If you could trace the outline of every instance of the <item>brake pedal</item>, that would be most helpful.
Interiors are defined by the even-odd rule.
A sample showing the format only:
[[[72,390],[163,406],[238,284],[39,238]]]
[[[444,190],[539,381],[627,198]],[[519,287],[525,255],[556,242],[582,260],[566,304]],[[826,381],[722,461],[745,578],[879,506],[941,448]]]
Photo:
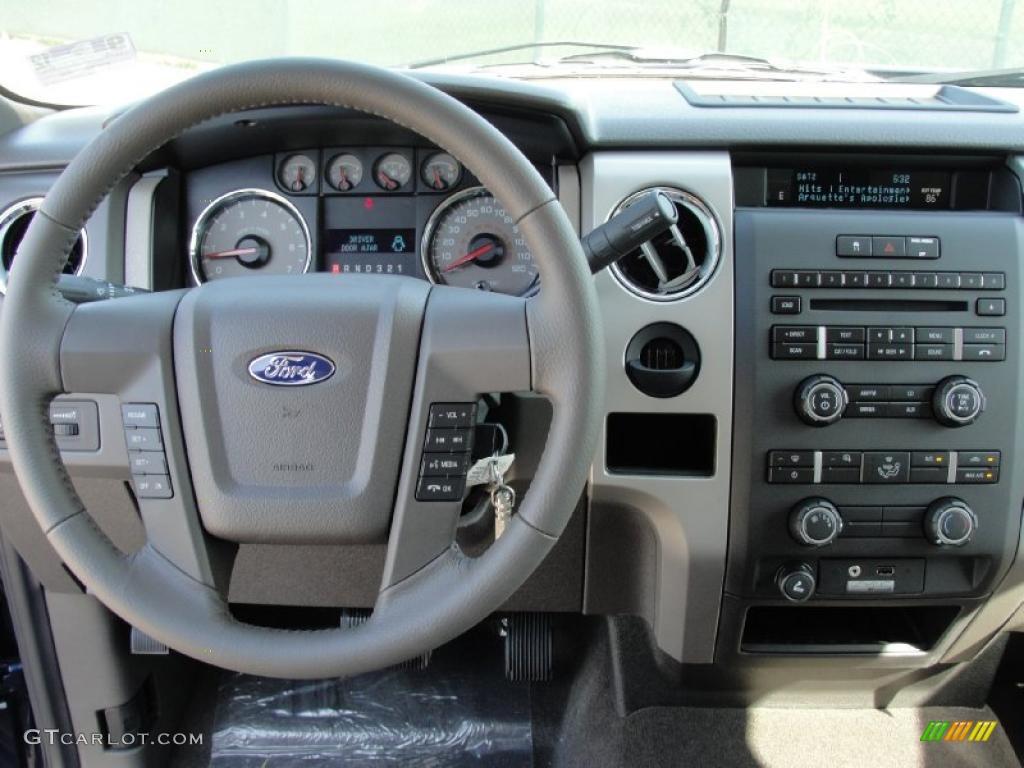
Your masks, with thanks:
[[[349,629],[365,624],[369,619],[372,612],[362,609],[343,609],[340,618],[340,628]],[[395,665],[393,668],[416,671],[421,671],[428,668],[433,651],[428,651],[418,656]]]
[[[506,679],[513,682],[526,681],[537,682],[548,681],[552,678],[553,658],[553,635],[550,615],[542,613],[522,613],[511,615],[502,619],[505,650],[504,654]]]

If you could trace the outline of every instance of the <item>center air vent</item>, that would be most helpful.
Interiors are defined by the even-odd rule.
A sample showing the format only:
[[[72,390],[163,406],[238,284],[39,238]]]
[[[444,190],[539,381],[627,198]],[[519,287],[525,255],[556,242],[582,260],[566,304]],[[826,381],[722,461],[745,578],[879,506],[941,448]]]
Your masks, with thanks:
[[[718,226],[712,213],[702,201],[689,193],[670,187],[656,188],[671,199],[678,211],[679,220],[671,229],[618,261],[611,268],[612,274],[630,291],[642,297],[657,301],[672,301],[694,293],[710,279],[719,261],[721,250],[721,241]],[[651,190],[645,188],[622,201],[613,212],[614,216]]]
[[[0,293],[5,292],[8,274],[13,264],[16,251],[22,240],[34,215],[41,205],[43,198],[38,197],[21,200],[0,213]],[[86,232],[83,230],[74,245],[63,271],[67,274],[79,274],[84,265],[87,254]]]

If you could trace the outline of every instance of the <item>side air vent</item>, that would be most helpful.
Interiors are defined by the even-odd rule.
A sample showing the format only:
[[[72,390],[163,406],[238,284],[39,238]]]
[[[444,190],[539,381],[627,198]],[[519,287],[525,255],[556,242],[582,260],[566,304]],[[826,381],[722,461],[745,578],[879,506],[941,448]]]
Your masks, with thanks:
[[[41,205],[43,198],[37,197],[19,201],[0,213],[0,293],[6,292],[8,274],[13,264],[16,251],[22,240],[35,213]],[[84,266],[87,255],[87,245],[86,234],[83,229],[75,244],[63,270],[65,274],[79,274]]]
[[[712,213],[700,199],[682,190],[666,187],[657,187],[675,203],[680,219],[669,231],[644,244],[640,249],[623,257],[610,268],[611,273],[629,290],[642,297],[656,301],[672,301],[694,293],[700,289],[713,275],[721,255],[721,240],[718,226]],[[646,188],[621,201],[612,214],[617,214],[650,190]]]

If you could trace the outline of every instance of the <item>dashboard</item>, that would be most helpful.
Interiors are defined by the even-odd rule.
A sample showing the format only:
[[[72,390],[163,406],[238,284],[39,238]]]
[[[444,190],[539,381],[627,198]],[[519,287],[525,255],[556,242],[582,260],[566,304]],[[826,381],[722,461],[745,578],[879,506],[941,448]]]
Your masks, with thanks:
[[[608,362],[605,426],[585,496],[559,547],[512,603],[516,609],[640,615],[661,651],[682,664],[734,663],[767,677],[784,665],[884,674],[961,658],[1021,609],[1023,469],[1015,458],[1024,447],[1024,336],[1024,201],[1024,98],[1014,92],[992,92],[1013,108],[991,112],[765,106],[711,107],[689,104],[667,80],[553,81],[542,85],[483,78],[426,76],[488,118],[523,151],[554,191],[579,234],[588,233],[645,190],[661,189],[678,208],[679,227],[595,277]],[[533,259],[503,208],[453,156],[408,132],[344,110],[286,106],[214,119],[153,154],[105,201],[83,232],[81,257],[70,269],[152,290],[174,290],[241,274],[402,275],[473,290],[528,296],[540,288]],[[303,605],[361,605],[374,590],[382,548],[242,545],[232,580],[234,602],[285,605],[300,591]],[[58,171],[112,116],[99,109],[45,116],[0,138],[0,222],[6,268],[24,201],[43,195]],[[83,487],[130,483],[116,404],[75,393],[83,418],[80,434],[60,437],[65,461]],[[56,589],[74,589],[22,510],[4,520],[35,569]],[[530,481],[530,445],[523,426],[545,421],[538,403],[507,401],[493,409],[512,424],[520,483]],[[134,498],[115,503],[99,489],[95,495],[138,525]],[[0,475],[0,496],[20,497],[10,475]]]

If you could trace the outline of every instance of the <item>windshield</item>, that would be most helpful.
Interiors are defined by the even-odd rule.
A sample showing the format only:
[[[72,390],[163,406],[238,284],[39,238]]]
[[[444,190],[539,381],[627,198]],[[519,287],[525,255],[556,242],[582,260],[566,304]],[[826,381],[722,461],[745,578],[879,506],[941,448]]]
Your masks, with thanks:
[[[653,60],[664,66],[715,52],[768,59],[775,70],[797,69],[890,76],[959,71],[981,72],[1024,67],[1024,0],[564,0],[359,0],[109,0],[89,4],[76,0],[31,0],[0,3],[0,86],[23,97],[54,104],[121,103],[134,100],[205,69],[242,60],[289,55],[330,56],[389,66],[429,65],[523,76],[524,66],[545,70],[532,76],[578,76],[588,66],[596,76],[612,67],[653,75]],[[617,47],[640,49],[641,56],[614,56]],[[606,55],[585,57],[589,44]],[[728,73],[742,77],[741,60]]]

